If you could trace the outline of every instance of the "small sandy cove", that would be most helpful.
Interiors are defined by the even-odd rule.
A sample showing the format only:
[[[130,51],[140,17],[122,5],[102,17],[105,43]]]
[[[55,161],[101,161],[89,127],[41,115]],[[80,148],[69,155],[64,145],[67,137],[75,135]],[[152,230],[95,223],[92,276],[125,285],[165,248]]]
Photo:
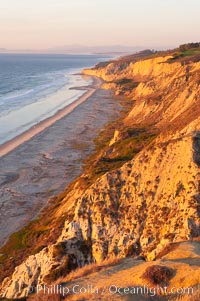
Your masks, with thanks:
[[[70,113],[78,106],[85,101],[96,92],[97,89],[101,87],[102,82],[101,78],[93,77],[93,84],[87,87],[86,86],[87,91],[75,101],[64,108],[60,110],[54,115],[42,121],[28,130],[7,142],[0,146],[0,157],[4,156],[5,155],[23,143],[29,140],[33,137],[41,132],[45,129],[64,117]],[[83,87],[80,88],[83,89]]]

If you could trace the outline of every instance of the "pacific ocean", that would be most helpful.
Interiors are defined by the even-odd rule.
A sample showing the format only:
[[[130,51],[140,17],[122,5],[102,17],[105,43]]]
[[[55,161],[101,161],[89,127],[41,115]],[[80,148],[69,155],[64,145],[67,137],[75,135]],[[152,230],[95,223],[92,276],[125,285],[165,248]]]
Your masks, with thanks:
[[[84,93],[84,90],[79,90],[69,89],[75,86],[86,86],[91,83],[91,80],[84,78],[80,73],[83,68],[91,67],[98,62],[109,58],[105,56],[93,55],[70,55],[26,54],[0,54],[0,145],[22,133],[39,122],[51,116],[61,109],[75,100]]]

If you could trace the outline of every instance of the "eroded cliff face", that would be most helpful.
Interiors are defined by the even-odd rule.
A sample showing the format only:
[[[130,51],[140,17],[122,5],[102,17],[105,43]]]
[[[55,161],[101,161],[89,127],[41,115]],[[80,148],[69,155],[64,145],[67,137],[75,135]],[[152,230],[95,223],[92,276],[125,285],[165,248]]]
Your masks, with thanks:
[[[155,127],[159,130],[159,135],[147,145],[133,158],[117,169],[106,173],[85,190],[81,190],[77,182],[70,193],[64,199],[70,207],[63,202],[58,214],[68,211],[68,216],[63,227],[62,233],[55,243],[42,250],[38,254],[30,256],[26,261],[16,268],[12,276],[5,279],[1,287],[1,296],[12,298],[21,297],[27,294],[30,286],[45,283],[52,280],[51,275],[57,275],[71,264],[80,266],[94,261],[101,262],[104,258],[135,256],[142,255],[148,260],[154,260],[161,250],[171,242],[188,240],[200,235],[199,212],[200,197],[199,193],[200,137],[200,109],[198,105],[200,97],[200,64],[195,62],[185,66],[177,62],[168,64],[169,57],[160,57],[129,64],[112,63],[104,68],[85,70],[85,73],[101,77],[106,81],[104,87],[115,87],[118,94],[124,94],[133,100],[133,108],[123,121],[126,126]],[[112,152],[116,143],[120,139],[120,129],[116,129],[113,139],[109,142]],[[128,86],[124,87],[124,81],[116,83],[120,79],[129,79]],[[138,84],[131,89],[130,79]]]

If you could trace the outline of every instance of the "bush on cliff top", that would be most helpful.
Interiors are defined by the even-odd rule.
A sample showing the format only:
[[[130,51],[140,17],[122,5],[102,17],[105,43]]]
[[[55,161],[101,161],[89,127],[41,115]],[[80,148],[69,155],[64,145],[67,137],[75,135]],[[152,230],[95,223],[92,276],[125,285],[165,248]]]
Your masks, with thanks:
[[[142,276],[144,278],[150,282],[154,285],[168,285],[168,284],[170,280],[174,275],[174,271],[170,268],[165,266],[155,265],[151,266],[150,266],[147,268]]]

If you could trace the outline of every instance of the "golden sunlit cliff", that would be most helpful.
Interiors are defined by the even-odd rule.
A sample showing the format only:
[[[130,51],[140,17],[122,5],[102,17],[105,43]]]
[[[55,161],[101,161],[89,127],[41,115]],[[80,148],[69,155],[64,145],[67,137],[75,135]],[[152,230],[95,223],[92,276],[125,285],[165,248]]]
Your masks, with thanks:
[[[172,243],[179,243],[184,241],[197,240],[200,235],[200,225],[199,221],[200,209],[199,181],[200,151],[200,62],[192,56],[176,58],[174,53],[163,53],[149,55],[140,59],[135,60],[131,58],[121,59],[105,64],[100,64],[92,69],[84,70],[84,73],[102,78],[104,82],[103,87],[107,89],[114,89],[116,95],[129,100],[129,110],[112,128],[111,135],[94,159],[86,172],[73,183],[72,187],[63,197],[55,214],[55,219],[65,215],[60,235],[55,240],[38,252],[27,257],[25,261],[15,268],[14,272],[3,280],[0,290],[2,297],[12,298],[23,297],[27,295],[30,287],[39,284],[49,283],[68,273],[74,261],[80,267],[93,262],[99,263],[106,259],[137,257],[150,261],[157,259],[163,250]],[[199,246],[198,240],[195,244]]]

